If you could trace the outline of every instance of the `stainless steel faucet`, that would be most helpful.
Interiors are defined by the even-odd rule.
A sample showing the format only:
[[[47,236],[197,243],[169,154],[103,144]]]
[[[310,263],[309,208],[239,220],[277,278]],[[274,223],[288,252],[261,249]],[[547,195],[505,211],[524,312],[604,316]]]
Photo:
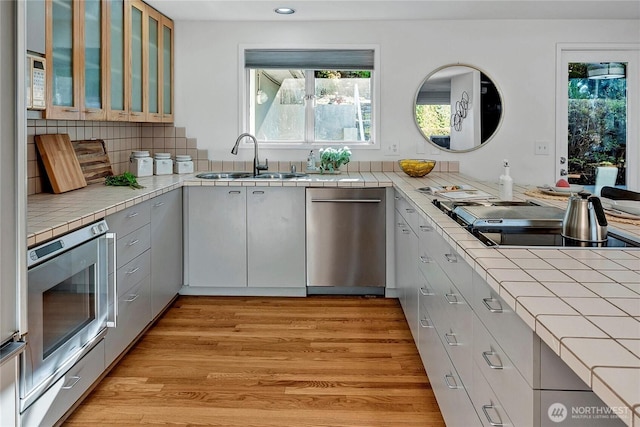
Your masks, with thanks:
[[[256,138],[252,134],[248,133],[242,133],[237,139],[234,146],[231,151],[232,154],[237,155],[238,151],[239,143],[243,138],[248,137],[252,139],[254,144],[254,159],[253,168],[254,176],[258,175],[260,170],[268,170],[268,159],[265,159],[265,164],[260,164],[258,156],[258,142]]]

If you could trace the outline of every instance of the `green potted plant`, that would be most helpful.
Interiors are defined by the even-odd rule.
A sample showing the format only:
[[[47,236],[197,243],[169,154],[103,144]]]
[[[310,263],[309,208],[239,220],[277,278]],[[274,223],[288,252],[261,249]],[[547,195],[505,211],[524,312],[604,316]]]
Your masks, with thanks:
[[[320,169],[321,173],[339,173],[339,167],[350,162],[351,150],[346,146],[338,149],[331,147],[324,149],[320,149]]]

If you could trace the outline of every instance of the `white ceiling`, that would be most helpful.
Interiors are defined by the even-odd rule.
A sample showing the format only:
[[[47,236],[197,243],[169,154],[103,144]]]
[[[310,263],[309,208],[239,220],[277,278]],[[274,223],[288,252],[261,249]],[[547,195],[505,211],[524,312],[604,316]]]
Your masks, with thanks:
[[[640,0],[635,0],[429,0],[353,0],[331,1],[303,0],[255,0],[251,1],[231,0],[146,0],[146,2],[174,20],[249,21],[315,21],[334,20],[429,20],[464,19],[640,19]],[[272,11],[277,7],[290,7],[296,10],[295,14],[286,16],[278,15]]]

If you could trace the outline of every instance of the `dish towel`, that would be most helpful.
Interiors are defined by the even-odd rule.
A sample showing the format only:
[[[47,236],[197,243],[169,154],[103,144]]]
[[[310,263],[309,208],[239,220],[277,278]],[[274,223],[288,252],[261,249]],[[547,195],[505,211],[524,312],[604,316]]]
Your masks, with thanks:
[[[617,167],[602,166],[596,168],[596,180],[594,194],[596,196],[600,196],[600,193],[603,186],[614,186],[617,177],[618,171]]]

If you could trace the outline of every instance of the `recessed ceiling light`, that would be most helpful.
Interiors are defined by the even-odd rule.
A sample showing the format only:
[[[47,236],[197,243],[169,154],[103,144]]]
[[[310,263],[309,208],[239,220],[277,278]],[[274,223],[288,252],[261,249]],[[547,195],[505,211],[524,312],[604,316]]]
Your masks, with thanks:
[[[294,14],[295,12],[295,10],[291,8],[285,7],[280,7],[275,9],[274,8],[274,12],[278,14],[288,15],[290,14]]]

